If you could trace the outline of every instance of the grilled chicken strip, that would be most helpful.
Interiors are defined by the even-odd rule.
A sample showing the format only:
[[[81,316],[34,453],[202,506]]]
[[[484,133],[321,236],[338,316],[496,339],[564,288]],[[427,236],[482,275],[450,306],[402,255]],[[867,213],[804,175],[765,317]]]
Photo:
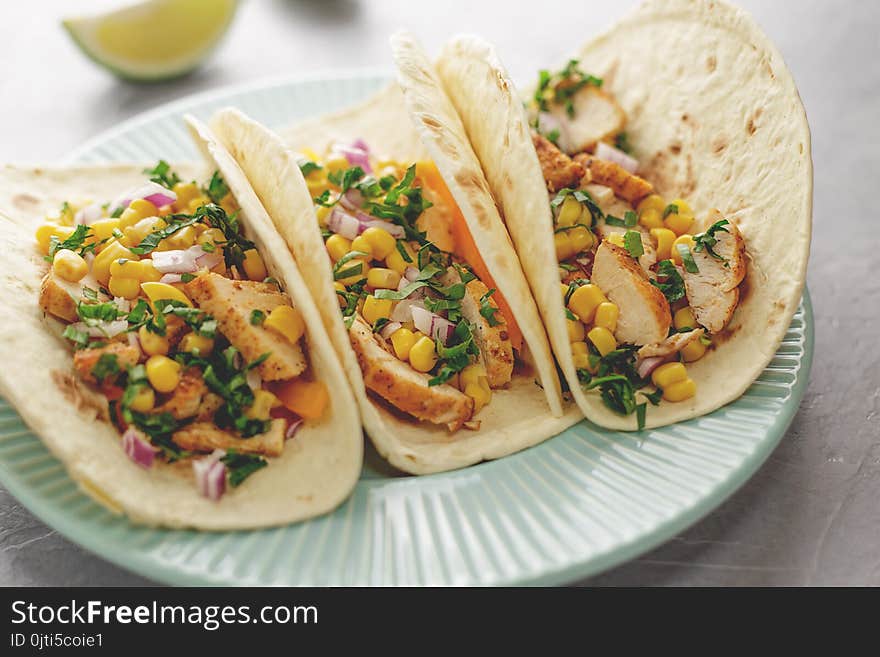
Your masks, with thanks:
[[[583,153],[574,157],[574,161],[580,164],[589,172],[593,183],[611,188],[617,196],[634,205],[643,198],[653,192],[653,186],[649,182],[634,174],[630,174],[627,170],[615,163],[599,159],[589,153]]]
[[[623,130],[626,120],[626,115],[613,96],[601,89],[593,86],[586,86],[573,96],[574,118],[569,117],[564,105],[551,104],[550,113],[564,127],[565,137],[565,145],[569,153],[576,153],[591,149],[600,141],[613,137]]]
[[[657,255],[653,240],[650,235],[649,231],[640,225],[630,228],[609,225],[604,221],[598,221],[595,226],[595,230],[602,239],[606,239],[610,235],[615,233],[624,234],[629,230],[634,230],[640,233],[641,240],[643,248],[643,253],[638,259],[639,264],[649,277],[654,277],[654,272],[650,269],[657,261]]]
[[[726,227],[729,232],[716,231],[715,236],[717,241],[712,250],[725,260],[719,260],[713,257],[704,249],[691,252],[699,273],[691,273],[682,268],[678,268],[684,280],[689,305],[697,322],[711,333],[718,333],[728,324],[739,301],[739,286],[746,274],[745,246],[741,234],[734,223],[730,222]],[[718,210],[711,212],[707,222],[709,225],[723,218]]]
[[[126,368],[137,364],[141,354],[138,348],[122,342],[111,342],[105,346],[82,349],[75,352],[73,358],[74,368],[82,379],[91,383],[96,383],[96,379],[92,372],[102,355],[109,354],[115,357],[120,372],[124,372]]]
[[[472,417],[474,405],[473,400],[449,384],[429,386],[430,376],[417,371],[381,347],[373,333],[371,327],[357,315],[348,333],[362,371],[366,387],[400,410],[418,419],[440,425],[446,425],[450,431],[455,431]]]
[[[272,457],[281,456],[284,446],[286,421],[282,419],[271,420],[269,431],[244,439],[217,427],[211,422],[198,422],[192,423],[172,434],[172,440],[184,450],[200,452],[210,452],[216,449],[228,450],[232,449],[240,453],[260,454]]]
[[[645,273],[626,250],[603,240],[597,251],[593,266],[591,279],[619,309],[619,314],[615,336],[619,342],[637,345],[645,345],[662,342],[667,336],[671,322],[670,309],[666,298],[660,290],[650,283]]]
[[[277,306],[290,304],[290,299],[271,284],[253,281],[232,280],[208,271],[185,285],[185,292],[199,307],[217,320],[221,332],[241,353],[249,363],[267,352],[271,355],[257,368],[264,381],[284,380],[296,377],[306,370],[307,363],[300,343],[292,344],[280,335],[261,326],[252,325],[250,319],[252,311],[259,310],[267,315]]]
[[[481,314],[481,300],[490,290],[480,280],[474,279],[465,284],[466,292],[461,301],[462,316],[474,327],[474,337],[485,365],[490,388],[500,388],[509,383],[512,377],[514,362],[513,348],[509,339],[505,319],[499,310],[492,317],[497,324],[491,326],[487,318]],[[460,274],[453,268],[449,268],[443,280],[445,286],[461,282]],[[487,301],[492,308],[498,308],[491,295]]]
[[[532,137],[547,187],[548,191],[554,193],[566,187],[577,187],[585,173],[584,167],[570,158],[546,138],[534,132]]]
[[[41,281],[38,303],[43,311],[67,322],[74,322],[78,320],[76,307],[77,301],[83,300],[83,288],[87,286],[94,290],[99,290],[99,283],[89,274],[78,282],[67,281],[55,274],[50,268]],[[101,295],[103,300],[107,299]]]
[[[151,413],[169,413],[176,419],[185,419],[195,416],[199,413],[203,397],[208,391],[206,384],[197,368],[190,368],[182,373],[178,384],[167,401],[155,407]]]
[[[703,336],[705,332],[701,327],[684,333],[676,333],[670,336],[661,342],[642,346],[637,352],[637,358],[642,359],[656,357],[663,357],[671,355],[680,351],[687,345]]]

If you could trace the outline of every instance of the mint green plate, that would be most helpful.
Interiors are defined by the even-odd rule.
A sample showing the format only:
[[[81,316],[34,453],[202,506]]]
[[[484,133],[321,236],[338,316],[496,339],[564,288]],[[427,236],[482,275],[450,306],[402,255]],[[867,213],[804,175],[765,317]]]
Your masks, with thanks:
[[[585,421],[538,446],[503,459],[454,472],[416,478],[396,475],[371,451],[353,496],[332,514],[300,524],[258,531],[210,533],[137,527],[103,509],[84,495],[8,404],[0,399],[0,481],[34,514],[72,540],[107,559],[144,576],[179,585],[473,585],[562,583],[590,575],[635,557],[675,535],[716,507],[751,476],[781,439],[796,412],[808,380],[813,348],[813,318],[807,293],[773,361],[741,399],[709,415],[673,426],[635,434],[608,432]],[[185,111],[206,118],[220,106],[234,105],[271,127],[347,105],[378,89],[387,79],[386,75],[360,72],[344,76],[275,81],[192,96],[132,119],[78,149],[65,163],[197,159],[180,117]]]

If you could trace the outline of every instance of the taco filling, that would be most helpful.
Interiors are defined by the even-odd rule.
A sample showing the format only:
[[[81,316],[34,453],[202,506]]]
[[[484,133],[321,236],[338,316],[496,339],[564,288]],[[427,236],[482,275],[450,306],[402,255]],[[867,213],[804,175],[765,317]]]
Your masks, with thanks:
[[[181,180],[164,161],[146,173],[144,184],[116,198],[66,204],[36,230],[37,245],[49,264],[39,290],[39,308],[65,324],[62,335],[70,343],[76,388],[119,430],[123,450],[138,465],[151,469],[156,461],[175,463],[183,474],[191,473],[201,494],[215,500],[281,455],[286,444],[303,422],[322,417],[329,399],[325,385],[311,378],[303,320],[275,279],[269,277],[259,251],[241,232],[236,203],[218,172],[204,185]]]
[[[407,166],[374,157],[366,143],[360,140],[352,144],[334,144],[324,159],[310,151],[302,156],[299,163],[314,201],[325,245],[333,266],[334,283],[340,307],[367,389],[401,412],[420,421],[447,427],[449,431],[480,428],[474,416],[492,400],[492,391],[507,386],[514,375],[515,355],[522,347],[522,338],[503,297],[497,292],[460,213],[433,162],[423,161]]]
[[[647,404],[674,403],[693,398],[697,385],[688,375],[686,364],[701,359],[731,318],[740,300],[739,286],[746,274],[745,243],[735,224],[713,208],[701,222],[685,199],[664,200],[640,173],[639,163],[629,152],[625,114],[612,95],[602,88],[602,80],[581,70],[575,59],[556,75],[541,70],[538,85],[527,107],[532,129],[532,138],[547,188],[554,219],[554,240],[573,359],[583,389],[598,389],[606,406],[623,415],[636,413],[639,428],[643,427]]]

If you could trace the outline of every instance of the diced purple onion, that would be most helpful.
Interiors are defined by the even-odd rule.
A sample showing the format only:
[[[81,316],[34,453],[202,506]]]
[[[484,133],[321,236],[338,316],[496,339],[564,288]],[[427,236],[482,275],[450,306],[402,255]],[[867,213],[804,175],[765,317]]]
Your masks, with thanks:
[[[640,378],[644,379],[651,375],[652,372],[664,362],[668,358],[665,356],[658,356],[654,357],[651,357],[641,360],[637,366],[637,372]]]
[[[360,222],[353,216],[344,211],[338,207],[334,207],[331,212],[327,220],[327,228],[333,232],[340,235],[346,239],[351,240],[355,239],[360,233]]]
[[[212,454],[206,457],[192,461],[193,470],[200,493],[204,496],[215,501],[219,500],[225,492],[226,486],[226,466],[219,459],[226,453],[221,450],[215,450]]]
[[[132,331],[127,333],[127,337],[129,346],[135,347],[142,357],[143,352],[137,332]]]
[[[333,154],[343,156],[351,166],[360,166],[366,174],[371,174],[373,171],[369,161],[369,149],[366,143],[361,139],[357,139],[352,144],[335,143],[331,150]]]
[[[154,251],[151,256],[153,265],[160,273],[171,274],[193,273],[202,268],[210,269],[220,263],[222,255],[218,253],[208,253],[199,245],[195,245],[185,250]]]
[[[412,315],[412,319],[417,330],[446,345],[452,337],[456,325],[444,318],[431,312],[424,308],[413,306],[411,311]]]
[[[419,274],[419,270],[412,266],[407,266],[404,271],[404,278],[409,282],[414,282]]]
[[[303,425],[305,421],[301,418],[297,418],[299,419],[294,420],[289,423],[285,432],[285,439],[288,440],[292,439],[298,431]]]
[[[363,206],[363,201],[364,201],[362,193],[356,189],[350,189],[345,192],[340,199],[340,204],[347,209],[354,211],[360,210]]]
[[[380,335],[386,340],[390,339],[393,334],[402,327],[402,323],[391,321],[384,325],[380,331]]]
[[[77,322],[72,325],[78,331],[84,332],[91,337],[104,338],[112,338],[128,330],[128,322],[124,319],[107,322],[103,321],[96,321],[93,326],[82,322]]]
[[[163,274],[159,281],[160,283],[169,284],[177,284],[182,282],[182,275],[174,273],[169,273],[167,274]]]
[[[129,458],[138,465],[147,469],[151,468],[157,451],[147,440],[144,434],[130,425],[122,435],[122,446],[124,451]]]
[[[595,156],[600,159],[613,162],[624,168],[630,173],[635,174],[638,169],[640,162],[626,153],[604,142],[600,141],[596,147]]]
[[[386,221],[369,217],[359,212],[359,224],[360,222],[359,232],[362,233],[369,228],[373,227],[382,229],[389,233],[396,239],[403,239],[405,236],[405,231],[403,227]]]
[[[74,223],[77,225],[89,225],[95,221],[99,220],[103,214],[102,205],[96,202],[88,205],[78,211],[77,212],[74,217]]]
[[[398,302],[394,307],[391,313],[390,318],[391,321],[400,322],[408,322],[413,320],[413,309],[418,308],[425,311],[425,304],[420,300],[408,298]]]
[[[158,208],[175,202],[177,199],[176,193],[155,182],[149,181],[143,185],[128,192],[114,201],[109,208],[109,212],[111,215],[117,210],[126,208],[133,200],[144,199],[152,203]]]

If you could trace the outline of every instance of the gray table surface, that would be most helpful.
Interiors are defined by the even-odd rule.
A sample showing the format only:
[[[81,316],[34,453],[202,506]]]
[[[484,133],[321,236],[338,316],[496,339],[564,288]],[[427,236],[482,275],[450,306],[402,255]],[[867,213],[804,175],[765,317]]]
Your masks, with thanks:
[[[636,560],[578,584],[605,585],[880,585],[880,416],[880,350],[877,345],[880,316],[880,279],[870,265],[880,244],[876,224],[880,139],[880,4],[872,0],[794,0],[770,2],[742,1],[781,50],[799,85],[812,129],[815,170],[814,234],[808,281],[814,303],[817,336],[812,378],[801,408],[783,441],[759,472],[721,507],[684,533]],[[0,161],[53,162],[90,137],[135,114],[190,93],[267,76],[365,66],[391,68],[386,36],[400,26],[410,27],[433,50],[455,32],[478,32],[497,44],[516,80],[530,80],[537,66],[558,61],[577,44],[621,14],[634,2],[513,2],[445,2],[322,0],[251,0],[244,3],[225,41],[204,69],[184,79],[161,85],[136,86],[116,81],[82,57],[60,28],[59,17],[81,3],[47,1],[4,4],[0,26]],[[0,486],[0,585],[143,585],[149,581],[111,565],[66,540],[29,513]]]

